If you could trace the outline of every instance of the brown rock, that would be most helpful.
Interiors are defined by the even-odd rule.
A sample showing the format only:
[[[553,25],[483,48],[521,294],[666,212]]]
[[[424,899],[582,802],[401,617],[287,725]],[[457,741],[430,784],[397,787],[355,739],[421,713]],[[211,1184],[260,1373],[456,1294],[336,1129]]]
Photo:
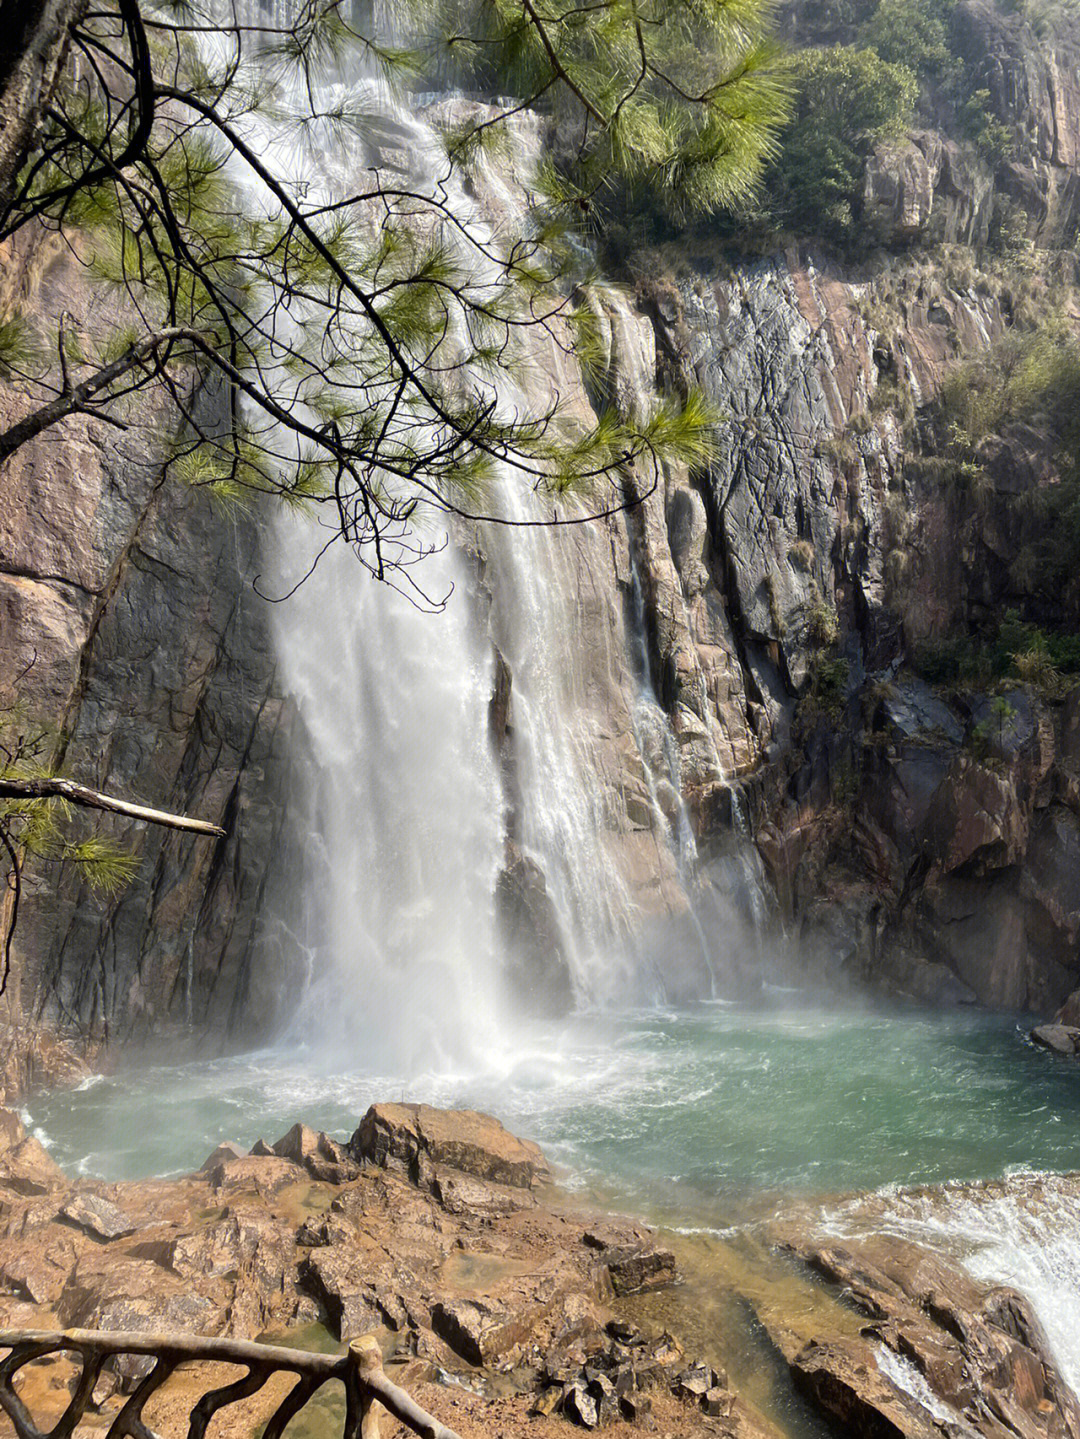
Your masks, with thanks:
[[[208,1172],[208,1177],[213,1188],[226,1194],[244,1190],[252,1190],[263,1195],[273,1194],[290,1184],[295,1183],[307,1178],[306,1172],[297,1165],[285,1159],[244,1156],[225,1159]]]
[[[233,1142],[227,1141],[218,1145],[211,1153],[200,1167],[198,1173],[209,1173],[219,1166],[229,1160],[243,1158],[244,1153],[240,1146]]]
[[[702,1406],[706,1414],[714,1417],[723,1416],[729,1414],[732,1406],[732,1395],[720,1387],[713,1387],[707,1391],[702,1400]]]
[[[0,1156],[7,1153],[26,1138],[26,1130],[18,1114],[14,1110],[0,1108]]]
[[[137,1227],[136,1222],[112,1202],[92,1193],[75,1191],[68,1199],[60,1210],[60,1217],[96,1238],[107,1242],[132,1234]]]
[[[434,1167],[431,1177],[431,1192],[447,1212],[454,1215],[501,1216],[536,1207],[537,1200],[529,1191],[516,1187],[479,1180],[456,1170]]]
[[[845,1434],[862,1436],[866,1439],[940,1439],[940,1432],[926,1411],[895,1386],[878,1368],[865,1344],[834,1341],[826,1344],[812,1342],[799,1351],[791,1361],[792,1376],[797,1388]]]
[[[302,1123],[297,1123],[272,1146],[272,1153],[303,1167],[315,1180],[336,1184],[346,1183],[356,1178],[359,1172],[359,1165],[349,1154],[347,1149],[322,1132],[316,1132]]]
[[[1058,1023],[1046,1025],[1038,1026],[1031,1030],[1030,1037],[1038,1045],[1064,1055],[1075,1055],[1080,1052],[1080,1029]]]
[[[674,1255],[671,1251],[659,1248],[626,1251],[612,1255],[609,1250],[604,1256],[614,1292],[618,1297],[663,1287],[675,1281],[677,1274]]]
[[[1072,1028],[1080,1029],[1080,990],[1076,990],[1069,995],[1055,1016],[1055,1023]]]
[[[27,1136],[12,1146],[6,1154],[0,1155],[0,1185],[24,1195],[44,1194],[68,1184],[67,1179],[39,1141],[32,1136]]]
[[[380,1326],[384,1321],[371,1292],[369,1263],[364,1256],[342,1245],[311,1250],[300,1265],[299,1276],[300,1285],[323,1305],[330,1327],[339,1339],[355,1338]]]
[[[432,1328],[454,1351],[470,1363],[481,1365],[501,1355],[523,1339],[531,1330],[533,1316],[513,1312],[501,1305],[479,1299],[435,1303],[432,1308],[431,1317]]]
[[[547,1166],[539,1147],[514,1137],[492,1116],[469,1110],[442,1110],[419,1104],[375,1104],[368,1110],[349,1144],[350,1153],[356,1161],[372,1163],[406,1173],[413,1182],[429,1189],[431,1165],[445,1166],[475,1177],[518,1188],[530,1188],[536,1178],[548,1174]]]

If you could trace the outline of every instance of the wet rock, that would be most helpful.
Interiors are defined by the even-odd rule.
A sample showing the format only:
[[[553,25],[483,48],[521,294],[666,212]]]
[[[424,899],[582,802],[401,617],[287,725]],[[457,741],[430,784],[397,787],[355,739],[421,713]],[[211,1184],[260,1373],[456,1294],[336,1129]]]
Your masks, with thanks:
[[[566,1015],[574,1005],[573,987],[556,910],[547,889],[543,870],[535,861],[510,844],[507,863],[498,876],[495,892],[495,910],[502,950],[507,960],[506,981],[523,1013],[548,1017]]]
[[[1038,1045],[1064,1055],[1075,1055],[1080,1053],[1080,1028],[1059,1024],[1048,1024],[1033,1028],[1030,1033],[1031,1039]]]
[[[96,1238],[107,1242],[132,1234],[137,1226],[135,1221],[116,1205],[100,1196],[85,1192],[74,1192],[60,1210],[61,1217]]]
[[[930,1436],[943,1412],[963,1414],[969,1432],[1000,1439],[1001,1427],[1030,1438],[1080,1432],[1080,1405],[1057,1373],[1050,1348],[1029,1303],[1014,1290],[984,1290],[946,1255],[893,1235],[875,1234],[839,1241],[797,1240],[794,1247],[817,1272],[840,1289],[854,1307],[873,1321],[856,1338],[818,1318],[812,1338],[785,1330],[783,1324],[763,1312],[760,1316],[790,1365],[795,1384],[833,1422],[858,1433]],[[875,1199],[865,1201],[866,1219],[873,1224]],[[913,1378],[904,1380],[904,1365]]]
[[[605,1251],[603,1256],[614,1292],[619,1297],[663,1287],[674,1282],[677,1276],[674,1254],[670,1251],[660,1248]]]
[[[356,1161],[372,1163],[407,1174],[413,1183],[430,1187],[433,1166],[442,1165],[481,1179],[528,1190],[537,1178],[548,1175],[547,1166],[539,1147],[514,1137],[494,1117],[471,1110],[443,1110],[420,1104],[375,1104],[368,1110],[350,1141],[349,1152]]]
[[[1069,995],[1055,1016],[1054,1022],[1057,1024],[1080,1029],[1080,990],[1076,990]]]
[[[940,1432],[929,1414],[881,1373],[863,1344],[810,1343],[791,1359],[792,1376],[796,1387],[845,1434],[867,1436],[871,1439],[940,1439]]]

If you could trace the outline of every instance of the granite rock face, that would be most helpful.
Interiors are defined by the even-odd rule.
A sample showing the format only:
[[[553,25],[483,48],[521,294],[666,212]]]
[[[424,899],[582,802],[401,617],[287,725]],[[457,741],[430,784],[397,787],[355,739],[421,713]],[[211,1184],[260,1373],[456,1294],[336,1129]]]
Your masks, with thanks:
[[[32,1025],[115,1041],[195,1027],[217,1042],[258,1033],[273,1012],[275,975],[286,963],[274,936],[258,930],[259,901],[294,857],[288,813],[288,776],[303,750],[295,713],[277,689],[263,603],[250,585],[260,562],[255,519],[218,515],[203,495],[165,478],[161,462],[170,422],[160,407],[142,405],[123,434],[91,418],[75,417],[21,449],[6,465],[0,521],[0,695],[53,732],[52,756],[74,779],[153,806],[195,814],[224,825],[228,838],[209,842],[114,820],[101,828],[138,855],[137,877],[109,902],[87,893],[76,873],[34,864],[27,871],[7,1015]],[[35,305],[45,314],[66,310],[92,333],[100,307],[70,262],[56,257],[40,279]],[[0,393],[0,415],[18,414],[13,395]]]
[[[1013,141],[1008,157],[988,162],[965,137],[926,127],[876,150],[865,171],[864,208],[886,247],[872,261],[846,265],[805,247],[735,266],[704,253],[639,267],[633,292],[595,284],[587,292],[605,362],[587,385],[564,345],[541,341],[531,371],[584,419],[603,401],[643,414],[662,390],[697,383],[725,414],[718,457],[706,474],[641,465],[621,478],[632,509],[560,537],[568,650],[579,678],[573,721],[597,852],[637,927],[633,950],[665,975],[670,999],[699,993],[709,964],[735,992],[759,982],[744,938],[766,911],[783,915],[795,967],[831,981],[881,984],[925,1000],[1027,1007],[1051,1015],[1080,981],[1080,694],[935,692],[908,672],[911,654],[1025,598],[1013,560],[1039,541],[1038,497],[1060,479],[1052,447],[1036,422],[985,440],[979,501],[904,460],[956,361],[984,354],[1034,302],[1077,322],[1076,257],[1051,251],[1074,235],[1080,208],[1080,38],[1063,22],[1041,31],[987,0],[959,0],[952,37]],[[76,875],[30,870],[7,1018],[98,1044],[193,1031],[217,1045],[252,1041],[274,1025],[280,995],[298,987],[294,884],[307,820],[295,800],[313,763],[301,720],[276,679],[266,606],[254,591],[264,515],[224,518],[161,473],[163,415],[146,409],[126,434],[75,418],[19,452],[8,467],[0,516],[0,689],[57,730],[56,757],[76,779],[223,823],[229,837],[218,844],[115,824],[140,856],[136,881],[108,903],[85,892]],[[553,1014],[572,1005],[568,934],[528,840],[530,796],[523,791],[500,538],[464,535],[497,662],[488,724],[503,776],[508,845],[495,896],[510,983],[525,1005]],[[522,115],[514,155],[475,177],[475,202],[486,219],[525,213],[529,159],[543,141],[538,119]],[[92,333],[101,307],[60,254],[43,250],[24,278],[42,315],[68,310]],[[1008,210],[1033,245],[1022,287],[981,264],[979,249]],[[21,1051],[4,1068],[9,1091],[33,1076]],[[452,124],[475,102],[446,99],[430,112]],[[696,848],[693,885],[683,875],[684,830]]]

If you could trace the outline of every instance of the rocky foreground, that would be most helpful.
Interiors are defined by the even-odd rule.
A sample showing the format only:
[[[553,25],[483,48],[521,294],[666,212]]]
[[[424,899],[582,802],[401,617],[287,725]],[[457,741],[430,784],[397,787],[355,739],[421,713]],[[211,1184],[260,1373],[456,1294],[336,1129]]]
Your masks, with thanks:
[[[259,1141],[248,1155],[223,1144],[189,1177],[112,1185],[66,1177],[11,1111],[0,1111],[0,1327],[178,1331],[324,1347],[370,1332],[378,1335],[391,1375],[463,1438],[566,1433],[566,1424],[677,1436],[706,1433],[741,1439],[776,1439],[781,1430],[733,1391],[724,1372],[689,1357],[675,1335],[646,1332],[628,1317],[635,1295],[679,1284],[674,1254],[640,1223],[564,1213],[544,1184],[549,1177],[543,1154],[486,1115],[406,1104],[373,1105],[347,1144],[298,1124],[273,1145]],[[848,1436],[1015,1435],[1025,1439],[1080,1439],[1080,1407],[1057,1373],[1030,1305],[1013,1291],[984,1292],[942,1258],[894,1238],[826,1243],[791,1224],[770,1237],[806,1286],[818,1288],[826,1299],[800,1315],[758,1314],[805,1401]],[[94,1413],[75,1431],[78,1439],[105,1432],[148,1361],[127,1358],[99,1382]],[[62,1409],[73,1377],[65,1360],[29,1366],[21,1393],[41,1424]],[[160,1433],[184,1432],[193,1381],[181,1372],[164,1388],[151,1424]],[[248,1439],[266,1413],[237,1404],[215,1434]],[[304,1434],[340,1433],[340,1414],[316,1412]]]

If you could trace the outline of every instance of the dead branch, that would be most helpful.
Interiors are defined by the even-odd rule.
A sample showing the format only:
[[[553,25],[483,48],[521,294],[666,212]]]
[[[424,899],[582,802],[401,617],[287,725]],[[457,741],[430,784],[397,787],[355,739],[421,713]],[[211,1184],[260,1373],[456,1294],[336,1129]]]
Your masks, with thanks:
[[[43,800],[57,798],[79,806],[118,814],[133,819],[177,830],[221,838],[225,837],[225,829],[211,822],[135,804],[89,788],[66,779],[49,777],[22,780],[0,777],[0,799],[23,801]]]

